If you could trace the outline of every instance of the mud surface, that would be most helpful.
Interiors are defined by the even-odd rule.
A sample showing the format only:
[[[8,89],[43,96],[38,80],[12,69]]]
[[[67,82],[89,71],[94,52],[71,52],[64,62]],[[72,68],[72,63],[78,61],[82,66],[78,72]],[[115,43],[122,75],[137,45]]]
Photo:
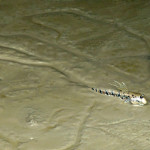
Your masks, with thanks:
[[[150,20],[149,16],[150,12],[150,3],[148,0],[140,1],[126,1],[116,0],[112,1],[68,0],[61,1],[57,0],[46,0],[42,1],[38,0],[1,0],[0,3],[0,149],[3,150],[118,150],[150,150],[150,116],[150,105],[139,107],[135,107],[129,104],[125,104],[118,98],[98,94],[89,89],[92,87],[110,89],[115,88],[108,84],[115,80],[126,83],[130,91],[144,93],[150,101],[150,32]]]

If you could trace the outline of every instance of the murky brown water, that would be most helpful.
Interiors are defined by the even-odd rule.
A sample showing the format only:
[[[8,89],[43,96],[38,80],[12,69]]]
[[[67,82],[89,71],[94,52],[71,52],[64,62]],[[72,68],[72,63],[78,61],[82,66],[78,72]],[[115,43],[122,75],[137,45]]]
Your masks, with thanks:
[[[112,87],[108,84],[116,80],[120,82],[125,82],[130,90],[143,93],[150,99],[150,94],[149,90],[150,84],[150,20],[149,16],[150,12],[150,1],[123,1],[119,0],[109,1],[79,1],[71,0],[61,1],[47,0],[43,1],[27,0],[6,0],[0,2],[0,150],[107,150],[114,150],[118,149],[123,150],[150,150],[150,105],[138,107],[123,103],[120,99],[101,95],[94,92],[88,87],[104,88],[108,89]]]

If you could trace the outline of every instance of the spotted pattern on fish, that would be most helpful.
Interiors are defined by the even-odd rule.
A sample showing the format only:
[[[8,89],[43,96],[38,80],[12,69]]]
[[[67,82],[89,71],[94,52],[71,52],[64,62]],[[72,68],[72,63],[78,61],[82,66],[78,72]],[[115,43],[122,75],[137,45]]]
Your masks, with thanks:
[[[107,95],[110,96],[118,97],[122,99],[123,100],[125,101],[123,102],[128,102],[134,105],[143,105],[147,104],[147,101],[143,94],[131,92],[124,92],[120,90],[118,91],[105,90],[94,88],[91,89],[101,94]]]

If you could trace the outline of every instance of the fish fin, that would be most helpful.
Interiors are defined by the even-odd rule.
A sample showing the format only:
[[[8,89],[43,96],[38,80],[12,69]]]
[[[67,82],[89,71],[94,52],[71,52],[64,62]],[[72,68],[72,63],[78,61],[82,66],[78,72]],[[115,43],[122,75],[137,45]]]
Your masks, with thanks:
[[[113,80],[115,81],[111,84],[110,82],[109,84],[116,87],[117,89],[123,92],[128,92],[128,89],[125,83],[124,82],[118,83],[120,82]]]
[[[126,99],[125,98],[124,103],[129,103],[130,101],[130,99]]]

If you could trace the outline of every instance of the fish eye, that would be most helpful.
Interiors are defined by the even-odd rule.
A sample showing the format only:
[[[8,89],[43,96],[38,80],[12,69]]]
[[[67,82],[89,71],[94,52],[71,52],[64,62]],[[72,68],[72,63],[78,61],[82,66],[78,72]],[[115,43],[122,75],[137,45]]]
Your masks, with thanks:
[[[140,98],[143,98],[144,97],[143,93],[141,96],[140,94]]]

